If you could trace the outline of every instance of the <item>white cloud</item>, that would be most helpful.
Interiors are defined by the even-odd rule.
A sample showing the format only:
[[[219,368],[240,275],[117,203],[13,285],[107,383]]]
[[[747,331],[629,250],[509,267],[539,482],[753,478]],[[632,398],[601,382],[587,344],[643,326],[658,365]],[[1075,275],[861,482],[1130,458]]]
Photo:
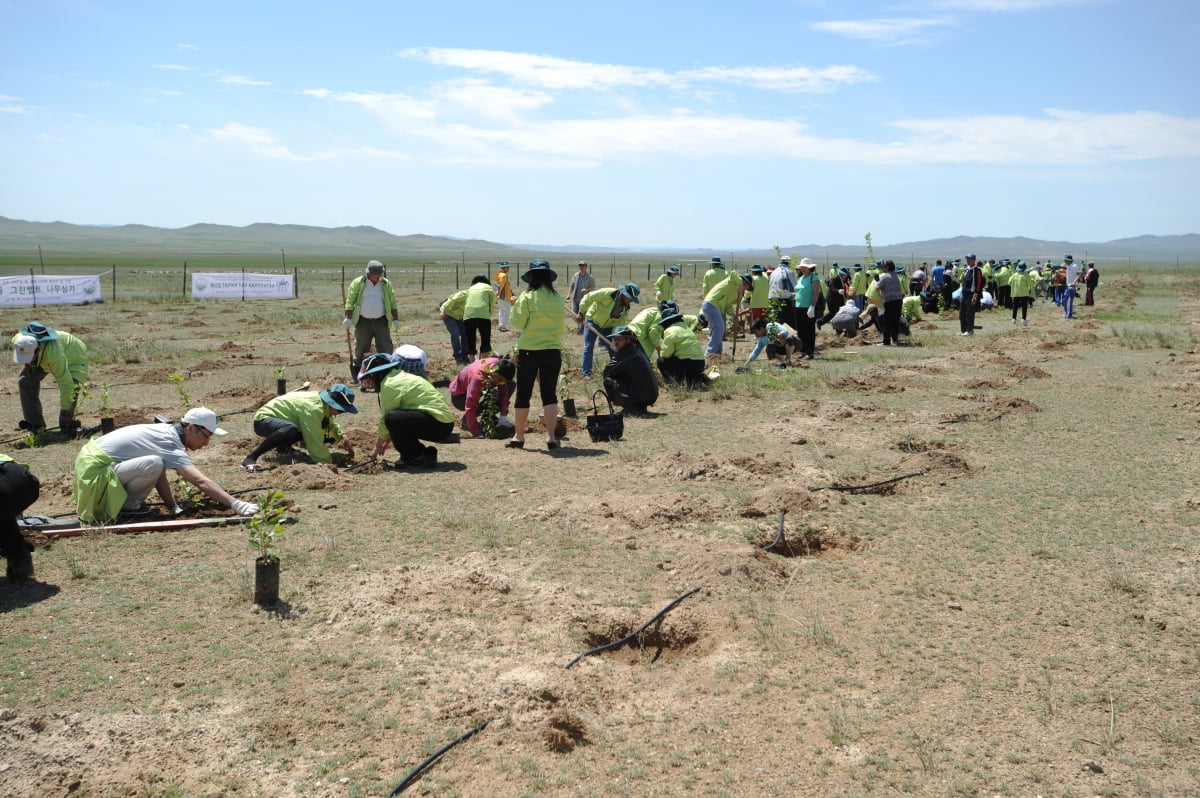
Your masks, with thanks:
[[[549,89],[606,89],[621,86],[664,86],[673,84],[675,80],[670,74],[661,70],[620,65],[588,63],[555,57],[502,51],[440,48],[412,48],[400,52],[400,56],[445,66],[454,66],[478,72],[504,75],[519,83]]]
[[[932,34],[938,34],[943,29],[952,24],[949,20],[941,18],[896,17],[861,20],[849,20],[814,22],[809,25],[810,29],[857,39],[888,44],[910,44]]]
[[[0,94],[0,113],[24,114],[28,112],[28,108],[19,103],[19,97],[8,95],[4,95]]]
[[[268,82],[255,80],[239,75],[227,75],[220,78],[220,82],[231,85],[238,85],[264,87],[272,85]]]
[[[176,45],[177,49],[181,50],[190,51],[195,51],[199,48],[195,45],[186,43],[180,43]]]
[[[876,76],[858,67],[834,65],[820,69],[813,69],[805,67],[708,67],[679,73],[680,77],[693,82],[723,82],[749,86],[757,88],[785,91],[829,92],[843,85],[879,80]]]
[[[169,63],[167,64],[157,64],[153,65],[153,68],[157,69],[181,71],[193,71],[191,67]]]
[[[215,140],[244,148],[258,154],[272,159],[294,161],[304,161],[312,159],[294,154],[267,131],[234,123],[228,123],[220,128],[211,128],[207,131]]]
[[[459,111],[475,118],[481,117],[491,120],[517,122],[523,113],[535,110],[553,102],[553,97],[547,93],[497,87],[476,79],[465,79],[443,84],[434,91],[442,102],[451,106],[457,106]]]

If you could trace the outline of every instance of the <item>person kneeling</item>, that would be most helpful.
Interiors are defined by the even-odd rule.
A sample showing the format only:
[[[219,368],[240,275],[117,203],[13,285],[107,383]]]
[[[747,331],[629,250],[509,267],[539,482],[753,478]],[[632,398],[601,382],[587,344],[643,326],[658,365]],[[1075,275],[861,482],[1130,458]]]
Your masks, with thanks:
[[[617,352],[612,360],[603,370],[604,389],[613,404],[635,415],[643,415],[658,400],[658,385],[649,361],[638,342],[636,333],[629,326],[621,326],[614,329],[611,338]]]
[[[427,358],[423,351],[412,345],[398,347],[394,356],[374,355],[366,373],[378,380],[381,415],[377,441],[370,457],[376,461],[386,450],[389,444],[394,445],[401,458],[394,465],[398,468],[411,467],[434,468],[437,464],[437,448],[423,445],[421,441],[443,442],[453,431],[453,412],[441,393],[425,376]]]
[[[681,383],[689,387],[703,387],[709,385],[709,380],[704,371],[705,366],[704,353],[693,330],[684,321],[683,315],[675,307],[664,310],[659,325],[664,329],[657,365],[665,381],[673,383]]]
[[[291,446],[302,441],[313,463],[332,463],[333,459],[325,444],[340,441],[343,449],[349,455],[353,455],[353,448],[332,416],[344,413],[357,413],[354,391],[345,385],[337,382],[329,390],[292,392],[276,397],[258,409],[254,417],[253,430],[264,439],[240,464],[244,471],[255,472],[263,470],[256,460],[273,447],[282,458],[294,456]]]
[[[480,418],[482,401],[485,391],[495,391],[497,395],[492,438],[506,438],[512,434],[513,426],[508,417],[510,387],[516,373],[516,366],[509,358],[487,357],[473,362],[459,372],[449,386],[451,402],[454,408],[464,412],[462,424],[470,433],[473,438],[483,438],[484,434]]]

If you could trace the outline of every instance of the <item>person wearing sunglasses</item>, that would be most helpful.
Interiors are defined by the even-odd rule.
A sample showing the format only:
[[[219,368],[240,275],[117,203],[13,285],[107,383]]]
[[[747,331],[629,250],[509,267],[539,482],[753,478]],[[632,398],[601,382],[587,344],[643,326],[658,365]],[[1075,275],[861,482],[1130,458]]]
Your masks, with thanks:
[[[207,407],[189,409],[179,422],[130,425],[90,440],[79,453],[75,462],[74,499],[80,521],[86,523],[101,523],[149,516],[151,512],[143,502],[155,488],[170,516],[178,515],[182,510],[175,501],[166,471],[171,470],[219,505],[228,507],[240,516],[252,516],[259,510],[254,503],[236,499],[198,469],[188,454],[203,449],[214,435],[223,436],[227,431],[219,427],[216,414]]]

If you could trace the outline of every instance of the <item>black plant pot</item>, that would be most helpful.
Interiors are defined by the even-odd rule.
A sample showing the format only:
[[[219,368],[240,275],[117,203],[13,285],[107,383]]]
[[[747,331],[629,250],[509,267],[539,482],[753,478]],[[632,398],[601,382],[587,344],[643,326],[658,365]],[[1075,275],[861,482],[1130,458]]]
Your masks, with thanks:
[[[268,561],[260,557],[255,559],[254,603],[261,605],[272,605],[278,602],[279,590],[279,578],[280,562],[277,558],[272,561]]]
[[[103,434],[107,434],[115,430],[115,425],[113,417],[102,417],[100,420],[100,426]]]
[[[566,417],[577,418],[577,413],[575,404],[575,400],[571,399],[563,399],[563,411]]]
[[[286,385],[286,379],[277,379],[277,395],[282,395],[287,392]]]

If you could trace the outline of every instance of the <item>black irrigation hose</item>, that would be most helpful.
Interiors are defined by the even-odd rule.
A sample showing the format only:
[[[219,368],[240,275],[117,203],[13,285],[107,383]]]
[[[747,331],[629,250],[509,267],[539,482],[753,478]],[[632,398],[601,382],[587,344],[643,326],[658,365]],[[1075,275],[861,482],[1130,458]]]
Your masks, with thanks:
[[[565,666],[566,670],[585,657],[612,648],[617,647],[635,638],[684,599],[698,592],[701,588],[697,587],[678,597],[665,607],[648,621],[632,633],[621,639],[584,652],[578,656]]]
[[[826,489],[842,491],[855,491],[868,489],[885,485],[909,478],[923,475],[924,471],[920,471],[865,485],[832,485],[824,487],[811,489],[815,491]]]
[[[387,794],[387,798],[392,798],[400,793],[405,789],[429,766],[442,755],[451,748],[483,730],[488,724],[490,720],[485,720],[479,725],[445,745],[414,768]]]
[[[786,513],[786,509],[780,511],[779,517],[778,532],[773,542],[767,546],[763,548],[763,552],[768,552],[783,540],[784,528],[784,520]]]

